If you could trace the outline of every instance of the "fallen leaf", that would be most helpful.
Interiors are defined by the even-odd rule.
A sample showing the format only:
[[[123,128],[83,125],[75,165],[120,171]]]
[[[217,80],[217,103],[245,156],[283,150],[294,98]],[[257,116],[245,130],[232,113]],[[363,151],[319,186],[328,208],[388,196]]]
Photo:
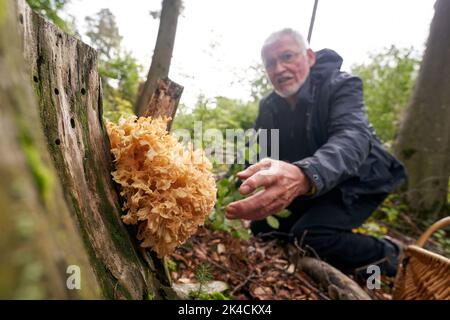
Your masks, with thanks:
[[[294,264],[290,264],[287,270],[287,272],[291,274],[294,273],[295,269],[295,265]]]
[[[218,254],[220,254],[225,253],[226,249],[224,244],[220,243],[217,246],[217,250]]]

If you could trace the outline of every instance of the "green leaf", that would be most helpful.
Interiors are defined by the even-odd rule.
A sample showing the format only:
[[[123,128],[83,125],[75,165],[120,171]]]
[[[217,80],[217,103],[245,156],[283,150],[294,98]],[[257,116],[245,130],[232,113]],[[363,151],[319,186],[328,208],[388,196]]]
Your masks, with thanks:
[[[280,224],[278,219],[273,216],[270,216],[266,217],[266,220],[270,227],[272,227],[274,229],[279,229]]]
[[[277,213],[276,212],[276,216],[280,218],[286,218],[290,216],[291,214],[291,212],[289,210],[285,209],[281,211]]]

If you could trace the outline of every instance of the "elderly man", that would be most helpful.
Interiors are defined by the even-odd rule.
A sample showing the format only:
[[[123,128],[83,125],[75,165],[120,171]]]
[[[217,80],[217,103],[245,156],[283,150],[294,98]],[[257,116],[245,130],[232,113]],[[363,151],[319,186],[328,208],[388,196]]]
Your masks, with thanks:
[[[353,233],[352,229],[361,225],[385,198],[391,192],[402,183],[405,177],[403,166],[383,148],[368,122],[364,106],[361,80],[340,70],[342,58],[332,50],[326,49],[314,53],[307,45],[302,35],[291,29],[284,29],[270,35],[263,45],[261,52],[263,62],[274,91],[261,101],[255,129],[279,129],[279,160],[267,158],[249,167],[237,175],[244,181],[239,190],[242,195],[250,195],[243,200],[231,203],[227,208],[227,218],[252,220],[251,229],[254,234],[285,234],[288,239],[298,241],[310,248],[324,260],[347,273],[362,270],[369,265],[378,263],[383,273],[391,276],[395,275],[399,248],[391,240]],[[293,213],[288,218],[280,219],[280,228],[274,231],[263,218],[287,208]],[[252,194],[259,187],[263,187],[262,191]]]

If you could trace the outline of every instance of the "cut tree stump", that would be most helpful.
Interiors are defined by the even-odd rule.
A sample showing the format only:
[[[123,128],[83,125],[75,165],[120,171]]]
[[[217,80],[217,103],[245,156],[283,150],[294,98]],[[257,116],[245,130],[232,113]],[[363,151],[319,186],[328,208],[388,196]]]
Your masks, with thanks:
[[[183,86],[176,83],[167,78],[163,79],[159,79],[157,83],[157,87],[150,100],[143,115],[145,117],[150,117],[154,118],[159,117],[170,117],[172,120],[168,122],[167,130],[170,131],[173,120],[175,116],[179,101],[181,97],[183,90]]]
[[[15,0],[2,1],[0,19],[0,86],[0,180],[0,260],[0,299],[97,299],[102,296],[100,283],[91,266],[78,226],[64,198],[64,194],[50,155],[47,149],[47,140],[43,134],[37,106],[25,65],[17,29],[19,22],[24,24],[24,12],[17,13]],[[74,286],[74,290],[69,290],[67,268],[74,265],[79,268],[79,277],[69,284]],[[77,289],[79,283],[81,288]]]
[[[159,267],[163,262],[142,255],[134,235],[130,235],[121,220],[121,206],[116,187],[111,178],[112,163],[110,156],[110,147],[102,116],[102,91],[97,66],[97,54],[95,50],[73,37],[68,35],[32,11],[24,0],[6,0],[8,12],[15,12],[12,19],[6,22],[0,14],[1,41],[0,56],[7,56],[6,60],[0,59],[2,69],[9,75],[2,78],[2,123],[1,132],[8,132],[11,142],[3,141],[0,147],[2,154],[15,150],[2,166],[1,177],[10,181],[19,181],[17,186],[12,186],[4,193],[14,195],[14,188],[23,188],[20,181],[24,181],[23,197],[30,193],[31,198],[24,200],[21,213],[38,232],[39,237],[28,243],[39,249],[29,255],[35,255],[41,267],[42,298],[99,298],[116,299],[177,298],[166,275]],[[72,291],[66,285],[67,275],[66,271],[69,265],[79,266],[81,273],[81,289]],[[23,57],[18,46],[13,50],[18,24],[28,71],[28,81],[19,81]],[[16,208],[11,197],[0,201],[2,212]],[[28,93],[29,82],[33,84],[37,106]],[[35,183],[33,190],[28,182],[32,177]],[[17,171],[10,166],[17,161]],[[12,217],[5,222],[13,223]],[[7,101],[4,112],[3,101]],[[22,144],[15,145],[18,139]]]

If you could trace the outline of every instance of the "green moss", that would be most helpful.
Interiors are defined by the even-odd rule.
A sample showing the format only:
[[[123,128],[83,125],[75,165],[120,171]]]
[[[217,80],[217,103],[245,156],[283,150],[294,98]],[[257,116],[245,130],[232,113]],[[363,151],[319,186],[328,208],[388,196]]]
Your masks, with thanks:
[[[175,261],[169,258],[167,258],[165,262],[168,269],[168,270],[172,272],[176,272],[177,270],[177,265]]]
[[[50,202],[51,193],[54,181],[53,176],[49,168],[44,164],[42,160],[38,149],[25,128],[21,126],[19,134],[19,142],[21,147],[23,151],[28,165],[31,171],[36,185],[38,189],[40,195],[46,207]]]

